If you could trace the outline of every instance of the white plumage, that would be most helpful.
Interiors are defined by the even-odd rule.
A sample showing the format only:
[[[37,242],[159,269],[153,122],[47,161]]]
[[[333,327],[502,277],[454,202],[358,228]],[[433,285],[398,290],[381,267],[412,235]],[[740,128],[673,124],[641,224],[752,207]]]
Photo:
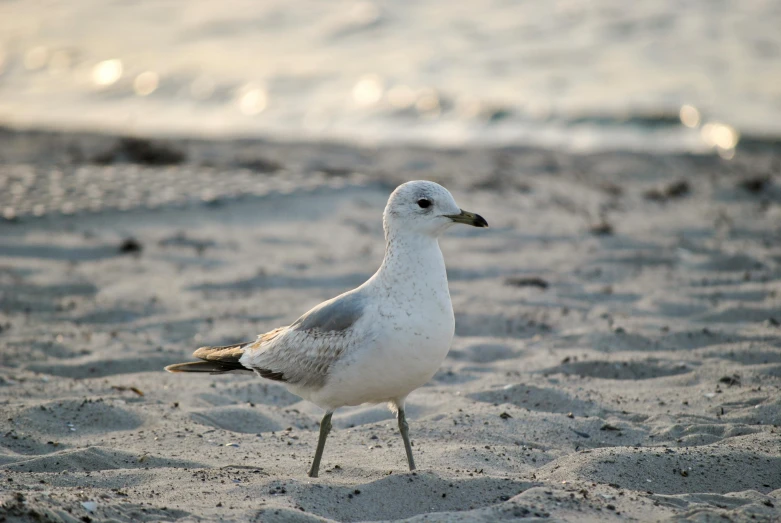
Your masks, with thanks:
[[[391,194],[383,216],[386,244],[385,257],[378,271],[361,286],[319,305],[290,325],[259,336],[255,342],[225,347],[203,347],[194,355],[206,361],[169,366],[169,371],[226,371],[241,368],[253,370],[262,377],[281,382],[292,392],[326,410],[320,430],[320,439],[310,475],[316,477],[333,410],[340,407],[363,404],[388,402],[397,413],[410,468],[414,468],[404,412],[404,402],[409,393],[426,383],[436,372],[448,352],[454,333],[454,319],[444,260],[438,244],[438,236],[456,222],[481,227],[488,227],[483,217],[460,210],[450,193],[438,184],[425,181],[413,181],[400,186]]]

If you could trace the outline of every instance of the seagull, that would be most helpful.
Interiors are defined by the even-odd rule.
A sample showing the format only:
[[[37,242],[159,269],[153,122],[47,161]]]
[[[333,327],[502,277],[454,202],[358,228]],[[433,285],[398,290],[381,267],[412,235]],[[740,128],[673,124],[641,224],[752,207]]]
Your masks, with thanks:
[[[437,238],[454,224],[488,227],[486,220],[479,215],[461,210],[448,190],[431,181],[411,181],[398,186],[390,196],[384,211],[385,255],[380,268],[362,285],[316,306],[288,326],[276,328],[250,342],[224,346],[201,347],[192,354],[201,361],[176,364],[165,367],[168,372],[198,372],[223,373],[247,369],[265,379],[281,383],[291,392],[325,410],[319,429],[319,439],[308,477],[316,478],[335,409],[347,406],[386,403],[396,415],[410,471],[415,470],[404,404],[408,395],[431,379],[448,353],[454,334],[455,322],[443,256]]]

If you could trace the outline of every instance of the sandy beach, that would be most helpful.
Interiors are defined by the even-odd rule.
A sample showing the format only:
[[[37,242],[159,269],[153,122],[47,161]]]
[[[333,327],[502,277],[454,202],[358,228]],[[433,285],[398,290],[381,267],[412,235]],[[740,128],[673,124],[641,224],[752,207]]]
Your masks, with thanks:
[[[0,205],[5,216],[0,226],[0,520],[9,521],[493,521],[509,519],[576,521],[778,521],[781,511],[781,150],[773,143],[742,143],[732,161],[709,155],[606,152],[579,155],[534,148],[431,149],[389,146],[371,149],[332,144],[120,140],[115,137],[5,130],[0,141]],[[392,188],[409,179],[431,179],[448,187],[463,207],[483,214],[492,228],[454,230],[441,239],[456,317],[456,339],[438,375],[408,399],[409,428],[420,470],[409,473],[394,418],[384,405],[337,410],[318,480],[305,476],[317,439],[320,412],[276,384],[245,375],[167,375],[164,365],[186,360],[198,345],[238,342],[292,321],[315,304],[360,284],[375,271],[383,255],[381,211]]]

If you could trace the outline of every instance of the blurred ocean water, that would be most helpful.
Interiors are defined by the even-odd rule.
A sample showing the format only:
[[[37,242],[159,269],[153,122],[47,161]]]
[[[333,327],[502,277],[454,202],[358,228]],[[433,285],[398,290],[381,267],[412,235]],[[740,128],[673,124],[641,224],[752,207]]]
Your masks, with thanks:
[[[781,137],[781,0],[663,0],[628,2],[624,0],[459,0],[320,1],[316,0],[140,0],[7,0],[0,4],[0,125],[97,130],[138,134],[349,141],[361,143],[486,144],[541,145],[573,149],[702,150],[713,148],[728,157],[742,136]]]

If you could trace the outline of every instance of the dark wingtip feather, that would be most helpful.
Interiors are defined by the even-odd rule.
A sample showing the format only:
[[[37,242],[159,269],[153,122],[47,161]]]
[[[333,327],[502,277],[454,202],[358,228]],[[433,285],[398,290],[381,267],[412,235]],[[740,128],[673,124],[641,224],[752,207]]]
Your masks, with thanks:
[[[273,371],[266,369],[259,368],[255,369],[262,378],[264,378],[275,381],[280,381],[284,382],[289,381],[282,372]]]
[[[173,364],[165,367],[165,370],[172,373],[183,372],[206,372],[213,371],[214,364],[210,362],[189,362],[185,363]]]
[[[219,373],[223,373],[241,370],[250,371],[239,364],[233,364],[216,361],[201,361],[199,362],[189,362],[170,365],[165,367],[165,370],[172,373],[185,372],[198,372]]]

